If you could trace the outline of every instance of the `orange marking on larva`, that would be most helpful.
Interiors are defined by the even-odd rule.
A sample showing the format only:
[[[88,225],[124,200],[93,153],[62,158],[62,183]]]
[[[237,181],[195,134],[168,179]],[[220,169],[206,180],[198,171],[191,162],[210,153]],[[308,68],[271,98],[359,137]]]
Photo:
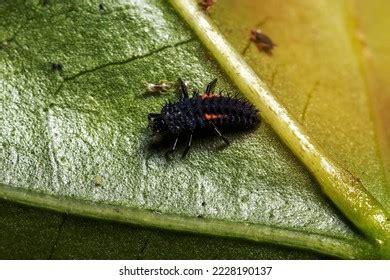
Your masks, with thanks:
[[[224,117],[224,115],[219,114],[215,115],[217,114],[209,114],[205,113],[204,116],[205,120],[214,120],[219,119]]]
[[[209,95],[206,93],[205,93],[201,95],[201,99],[203,100],[209,98]]]
[[[221,95],[213,94],[203,93],[201,96],[201,98],[202,100],[215,97],[219,97]]]

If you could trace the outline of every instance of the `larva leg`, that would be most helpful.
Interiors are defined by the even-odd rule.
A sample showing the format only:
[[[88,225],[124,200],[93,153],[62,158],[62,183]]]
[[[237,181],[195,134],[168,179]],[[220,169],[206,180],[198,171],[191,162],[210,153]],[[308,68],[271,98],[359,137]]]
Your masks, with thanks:
[[[185,157],[190,149],[192,142],[193,134],[191,133],[188,140],[187,145],[182,155],[182,159]]]
[[[212,126],[213,126],[214,130],[218,136],[222,138],[222,139],[225,143],[227,145],[231,144],[230,143],[228,139],[222,135],[222,134],[219,130],[215,125],[215,124],[211,122]]]
[[[169,150],[165,153],[165,157],[169,158],[170,154],[172,154],[176,149],[179,138],[178,134],[177,137],[176,137],[172,146],[170,150]]]

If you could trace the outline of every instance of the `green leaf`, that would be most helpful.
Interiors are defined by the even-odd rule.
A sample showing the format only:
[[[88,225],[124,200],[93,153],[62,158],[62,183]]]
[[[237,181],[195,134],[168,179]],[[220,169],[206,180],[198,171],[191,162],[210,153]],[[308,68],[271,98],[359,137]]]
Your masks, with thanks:
[[[107,222],[89,219],[43,210],[24,207],[0,200],[0,234],[1,238],[0,249],[0,259],[44,259],[48,258],[55,259],[312,259],[325,258],[323,256],[306,251],[298,250],[276,245],[250,242],[238,240],[159,230],[131,226],[113,222]]]
[[[145,81],[152,82],[164,79],[174,81],[179,77],[189,80],[191,88],[200,88],[216,76],[220,81],[219,88],[235,93],[242,85],[232,83],[210,54],[172,7],[161,1],[144,0],[124,4],[119,1],[111,1],[99,9],[99,1],[90,3],[51,1],[46,6],[36,2],[3,1],[0,5],[1,24],[0,39],[1,113],[0,197],[34,206],[91,217],[173,230],[273,243],[307,249],[342,258],[377,258],[373,242],[361,235],[322,193],[319,184],[265,122],[254,132],[228,135],[232,143],[229,147],[221,148],[218,139],[197,139],[187,159],[166,161],[161,151],[149,147],[150,137],[147,130],[147,113],[159,110],[168,99],[174,100],[175,95],[146,97],[143,93]],[[50,246],[48,257],[71,258],[72,254],[60,250],[55,241]],[[75,248],[77,243],[70,225],[62,235],[55,232]],[[50,63],[62,63],[63,71],[52,71]],[[115,224],[111,227],[117,234],[128,229]],[[194,243],[200,246],[208,237],[196,237]],[[248,255],[257,245],[244,247]],[[137,247],[145,240],[135,238]],[[61,228],[62,222],[49,226]],[[177,233],[164,234],[178,237]]]

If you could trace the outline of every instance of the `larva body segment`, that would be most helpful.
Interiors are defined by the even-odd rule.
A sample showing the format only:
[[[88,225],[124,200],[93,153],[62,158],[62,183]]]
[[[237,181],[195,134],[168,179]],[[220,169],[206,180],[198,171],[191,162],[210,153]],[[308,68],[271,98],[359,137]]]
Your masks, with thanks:
[[[250,127],[256,125],[260,120],[256,109],[249,103],[242,99],[212,94],[208,95],[204,94],[202,95],[198,95],[188,99],[183,99],[176,103],[166,105],[162,108],[161,115],[168,128],[169,133],[176,134],[180,134],[189,132],[208,127],[212,127],[214,125],[220,128]]]

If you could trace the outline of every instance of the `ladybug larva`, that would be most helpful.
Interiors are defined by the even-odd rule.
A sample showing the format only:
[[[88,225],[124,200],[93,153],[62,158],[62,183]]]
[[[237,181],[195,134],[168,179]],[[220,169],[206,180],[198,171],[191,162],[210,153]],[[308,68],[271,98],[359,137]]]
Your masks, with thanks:
[[[201,130],[212,130],[229,146],[229,140],[221,134],[220,128],[251,128],[258,124],[260,120],[257,109],[250,103],[242,98],[227,96],[223,96],[221,91],[219,94],[214,93],[214,89],[217,83],[217,79],[212,80],[207,86],[205,91],[201,94],[194,90],[193,96],[189,97],[187,87],[183,81],[179,78],[180,86],[180,100],[175,103],[169,102],[163,106],[160,113],[151,113],[148,115],[149,125],[154,134],[169,134],[175,137],[171,148],[166,154],[167,156],[175,151],[180,137],[184,136],[188,137],[187,145],[181,157],[184,158],[190,149],[192,142],[193,134]]]

